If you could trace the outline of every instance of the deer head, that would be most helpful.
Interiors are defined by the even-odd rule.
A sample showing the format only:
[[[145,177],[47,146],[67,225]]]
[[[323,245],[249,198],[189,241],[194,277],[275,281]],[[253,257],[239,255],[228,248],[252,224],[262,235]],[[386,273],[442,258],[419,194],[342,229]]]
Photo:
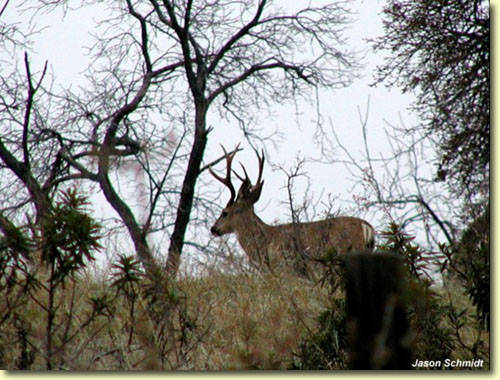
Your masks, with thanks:
[[[249,220],[250,215],[255,215],[253,211],[253,205],[259,200],[264,182],[262,178],[264,162],[264,153],[261,155],[256,151],[259,164],[259,171],[258,178],[254,186],[252,184],[244,166],[240,163],[244,173],[244,177],[237,174],[231,167],[233,158],[238,150],[239,143],[235,150],[229,154],[222,146],[226,162],[226,176],[222,177],[213,172],[211,168],[209,168],[210,173],[219,181],[225,185],[230,190],[230,199],[217,220],[211,229],[212,234],[219,236],[229,233],[235,232],[235,227]],[[231,180],[231,173],[232,171],[242,182],[237,194]]]

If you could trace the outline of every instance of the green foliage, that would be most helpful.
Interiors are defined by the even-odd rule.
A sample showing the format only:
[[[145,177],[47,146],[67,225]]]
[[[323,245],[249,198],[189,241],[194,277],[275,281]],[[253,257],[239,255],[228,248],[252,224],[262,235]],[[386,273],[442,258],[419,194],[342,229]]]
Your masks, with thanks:
[[[451,250],[442,245],[442,250],[446,253],[449,259],[449,266],[453,274],[457,275],[471,298],[473,303],[476,307],[482,323],[486,324],[488,330],[490,325],[490,221],[489,206],[483,214],[471,222],[463,232],[459,241]]]
[[[409,300],[409,317],[415,336],[414,356],[418,358],[430,358],[443,361],[451,356],[454,346],[454,339],[453,332],[447,324],[447,302],[445,298],[433,292],[426,281],[420,281],[414,279],[410,281],[409,291],[407,295]]]
[[[433,265],[436,265],[442,257],[434,253],[429,253],[416,244],[414,243],[415,237],[410,235],[404,231],[395,223],[390,223],[387,229],[379,234],[386,240],[381,242],[378,248],[380,251],[395,252],[403,258],[408,271],[413,278],[420,278],[423,274],[428,280],[430,277],[433,269]]]
[[[381,246],[389,249],[399,247],[398,253],[402,254],[406,259],[409,272],[412,276],[409,282],[409,290],[408,294],[410,319],[416,336],[415,357],[431,357],[435,360],[443,360],[447,358],[459,358],[469,357],[482,359],[489,364],[489,337],[483,334],[478,322],[481,318],[481,314],[471,312],[469,305],[464,298],[466,294],[484,294],[483,288],[489,289],[489,276],[484,282],[485,276],[479,278],[483,281],[472,281],[475,266],[468,260],[469,267],[464,272],[457,268],[465,266],[456,265],[458,257],[449,254],[445,246],[441,246],[443,254],[427,253],[415,244],[412,237],[407,235],[395,225],[391,225],[386,235],[386,242]],[[422,275],[428,276],[433,273],[437,276],[436,268],[446,269],[445,257],[452,262],[447,268],[461,279],[467,278],[463,288],[457,283],[444,278],[445,283],[442,289],[431,287],[431,282]],[[489,226],[489,216],[477,223],[482,227],[482,238],[489,242],[489,229],[483,224],[487,220]],[[466,241],[477,247],[485,247],[477,237]],[[489,262],[485,265],[484,256],[479,255],[483,261],[480,267],[489,275]],[[489,310],[489,297],[478,298],[486,303],[485,309]],[[478,253],[469,246],[468,252]],[[470,236],[467,229],[463,236]]]
[[[470,282],[471,287],[464,289],[455,286],[450,292],[444,292],[433,288],[429,277],[435,275],[443,256],[428,253],[414,242],[414,237],[406,233],[395,224],[391,224],[383,234],[384,238],[376,252],[394,253],[403,257],[408,281],[400,303],[405,306],[412,338],[413,357],[444,361],[449,358],[483,358],[489,364],[488,339],[478,328],[477,320],[463,301],[462,291],[466,291],[471,294],[482,294],[480,290],[472,291],[479,282]],[[347,348],[346,336],[349,324],[346,320],[345,305],[342,296],[331,294],[331,306],[318,316],[318,327],[303,340],[293,361],[292,369],[336,369],[347,368]],[[328,278],[324,279],[323,283],[337,288],[340,262],[336,261],[326,273]],[[337,261],[336,255],[327,254]],[[476,245],[481,246],[476,239]],[[338,270],[332,270],[335,265]]]
[[[490,129],[490,30],[489,6],[487,1],[449,0],[389,0],[384,9],[383,16],[384,34],[375,41],[375,48],[388,52],[385,63],[378,68],[378,80],[416,94],[415,108],[419,113],[425,136],[431,136],[441,156],[436,179],[449,181],[455,193],[473,196],[489,193]]]
[[[99,241],[100,237],[99,233],[100,225],[91,218],[86,212],[87,201],[85,197],[77,194],[76,189],[69,189],[61,193],[61,199],[56,202],[49,215],[41,223],[41,240],[42,262],[51,268],[54,280],[62,280],[85,266],[85,260],[94,261],[93,252],[101,248]]]
[[[121,292],[129,299],[137,297],[137,288],[140,284],[140,281],[144,280],[144,275],[142,271],[140,262],[133,256],[119,255],[118,262],[112,265],[113,271],[111,277],[112,279],[111,286],[116,289],[117,294]]]
[[[290,366],[290,369],[299,370],[328,370],[346,368],[347,363],[346,348],[346,307],[344,298],[339,298],[338,293],[342,287],[343,275],[343,269],[345,266],[344,257],[333,248],[326,250],[324,254],[320,259],[322,266],[322,274],[319,283],[322,287],[326,287],[329,295],[330,305],[319,314],[316,318],[317,329],[313,331],[310,331],[308,335],[300,344]]]
[[[110,316],[110,317],[114,314],[114,310],[113,301],[109,294],[105,293],[102,294],[92,295],[87,299],[92,308],[92,314],[95,315]]]
[[[106,313],[108,302],[106,297],[90,297],[91,308],[77,305],[77,276],[90,260],[94,260],[94,251],[100,249],[99,225],[87,213],[86,207],[88,204],[85,197],[77,194],[75,188],[60,192],[60,199],[56,201],[46,210],[38,224],[28,229],[17,228],[2,221],[2,231],[4,235],[1,242],[2,249],[6,254],[2,255],[0,279],[0,294],[3,298],[0,308],[0,344],[8,347],[17,357],[10,361],[19,369],[27,369],[38,360],[43,360],[46,369],[65,366],[65,362],[61,354],[70,343],[100,316]],[[35,333],[43,339],[34,342]],[[29,322],[33,319],[39,322],[35,325]]]
[[[317,330],[301,343],[290,368],[296,370],[325,370],[346,369],[347,364],[346,343],[346,324],[345,301],[341,299],[333,299],[331,307],[321,313],[317,319]]]
[[[21,255],[26,258],[29,256],[29,252],[33,247],[32,243],[25,233],[18,227],[5,221],[2,225],[1,231],[2,229],[3,234],[0,238],[0,252],[2,253],[0,257],[0,268],[4,268],[10,258],[15,259],[13,256]]]
[[[4,219],[0,216],[0,231],[3,233],[0,236],[0,294],[5,288],[10,289],[18,280],[19,274],[22,273],[29,279],[27,264],[30,258],[30,253],[34,247],[33,243],[21,229]],[[27,285],[33,281],[26,281]]]
[[[442,257],[430,254],[414,243],[414,237],[403,231],[397,224],[391,223],[386,231],[381,234],[385,239],[378,248],[382,251],[395,252],[403,257],[409,274],[410,274],[407,294],[409,310],[409,317],[416,336],[414,357],[423,358],[432,358],[432,360],[444,360],[450,357],[453,347],[452,331],[445,324],[446,312],[445,301],[431,289],[431,274]]]

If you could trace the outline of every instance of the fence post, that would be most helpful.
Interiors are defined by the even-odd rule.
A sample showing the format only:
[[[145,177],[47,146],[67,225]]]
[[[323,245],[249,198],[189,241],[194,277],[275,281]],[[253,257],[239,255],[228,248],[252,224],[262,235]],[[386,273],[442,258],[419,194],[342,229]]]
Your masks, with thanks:
[[[349,368],[354,369],[410,369],[411,359],[411,334],[406,314],[407,292],[407,281],[403,263],[401,257],[391,253],[366,253],[360,252],[346,255],[345,278],[347,310],[347,327],[349,354]]]

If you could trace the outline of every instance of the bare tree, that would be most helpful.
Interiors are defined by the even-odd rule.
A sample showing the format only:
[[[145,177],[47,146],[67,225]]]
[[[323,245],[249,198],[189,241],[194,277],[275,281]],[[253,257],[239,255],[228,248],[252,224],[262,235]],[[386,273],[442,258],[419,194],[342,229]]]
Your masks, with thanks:
[[[112,2],[106,10],[109,14],[99,22],[94,33],[96,40],[90,50],[93,60],[87,72],[87,84],[82,90],[58,92],[44,89],[51,105],[50,112],[40,124],[38,136],[54,144],[59,167],[54,173],[56,183],[69,179],[85,179],[96,183],[125,226],[134,244],[136,255],[147,269],[159,269],[146,236],[155,231],[166,229],[169,233],[167,268],[172,275],[177,272],[194,204],[197,181],[209,164],[202,165],[209,134],[213,127],[207,126],[207,116],[213,107],[222,117],[235,119],[247,137],[251,137],[257,109],[269,108],[272,103],[307,95],[309,90],[317,86],[334,88],[348,85],[355,74],[356,68],[353,55],[344,50],[343,30],[348,22],[347,1],[337,1],[316,7],[309,5],[293,11],[267,0],[251,1],[219,0],[208,3],[204,1],[142,1],[124,0]],[[144,172],[148,201],[141,221],[126,197],[118,188],[120,180],[116,169],[125,162],[136,162],[135,167]],[[38,9],[51,10],[55,7],[69,7],[69,1],[40,1]],[[22,146],[22,136],[12,142]]]
[[[335,158],[336,162],[344,165],[348,170],[353,186],[354,201],[360,206],[367,209],[379,218],[385,228],[390,223],[397,223],[403,230],[409,229],[412,234],[416,234],[430,252],[436,252],[439,243],[445,241],[449,244],[453,243],[461,226],[459,211],[460,201],[452,196],[446,185],[434,176],[433,171],[435,159],[432,148],[425,135],[407,134],[407,128],[389,124],[385,130],[386,144],[390,149],[389,153],[383,154],[375,153],[370,139],[369,100],[364,112],[360,106],[358,109],[363,139],[363,146],[361,156],[353,155],[354,150],[342,141],[331,123],[331,134],[335,143],[341,151],[340,156]]]
[[[8,87],[12,83],[16,84],[12,90],[3,92],[0,96],[0,111],[2,115],[1,121],[3,129],[0,141],[0,158],[2,162],[0,168],[3,178],[7,179],[2,184],[2,193],[8,196],[2,199],[2,207],[3,221],[10,217],[11,211],[21,209],[28,204],[33,207],[35,221],[41,221],[50,210],[49,193],[52,189],[53,174],[56,169],[51,164],[58,166],[56,162],[45,162],[41,165],[33,159],[31,152],[33,142],[31,133],[33,124],[38,124],[40,111],[36,105],[35,97],[39,90],[47,69],[46,64],[37,79],[32,72],[27,53],[24,58],[25,78],[14,76],[1,78],[1,82],[4,87]],[[16,86],[22,82],[24,86]]]

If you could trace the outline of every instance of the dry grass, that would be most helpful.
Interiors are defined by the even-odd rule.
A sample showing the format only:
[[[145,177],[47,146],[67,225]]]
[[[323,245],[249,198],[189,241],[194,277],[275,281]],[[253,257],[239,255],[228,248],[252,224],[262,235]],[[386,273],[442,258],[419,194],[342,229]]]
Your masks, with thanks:
[[[198,279],[186,278],[178,281],[173,288],[165,285],[168,305],[157,300],[154,304],[144,293],[142,285],[137,284],[138,295],[132,300],[122,294],[117,296],[109,281],[86,275],[68,283],[57,292],[56,327],[51,335],[56,352],[52,354],[53,368],[76,370],[108,370],[127,369],[146,370],[181,369],[187,370],[256,369],[284,369],[288,367],[294,351],[309,329],[315,329],[315,317],[329,303],[325,289],[286,272],[276,274],[244,273],[229,275],[212,271],[210,275]],[[47,292],[39,287],[26,297],[26,302],[15,310],[16,317],[0,325],[0,341],[11,343],[0,351],[0,363],[3,368],[15,369],[24,352],[34,355],[29,369],[46,369],[47,353]],[[93,309],[91,297],[108,294],[109,307],[87,323]],[[26,332],[27,346],[23,347],[19,339],[20,329]],[[0,303],[0,312],[7,311],[7,305]],[[74,337],[66,342],[68,336]]]
[[[204,339],[196,349],[195,367],[200,369],[200,363],[206,369],[284,369],[289,365],[295,349],[307,332],[315,327],[315,319],[320,311],[325,308],[328,303],[326,291],[319,286],[315,286],[310,282],[302,280],[288,273],[283,272],[277,275],[243,274],[235,276],[217,275],[197,281],[186,281],[180,286],[186,291],[189,307],[204,317],[199,327],[205,331]]]
[[[202,278],[182,278],[173,287],[165,284],[165,299],[152,301],[144,292],[144,284],[136,283],[137,296],[133,299],[122,294],[117,295],[109,280],[86,275],[60,289],[57,294],[57,326],[52,337],[56,351],[53,357],[54,369],[85,370],[206,370],[285,369],[289,367],[300,343],[318,329],[317,316],[332,304],[327,289],[300,278],[287,270],[272,274],[255,273],[248,271],[230,275],[211,270]],[[0,326],[0,363],[3,368],[13,369],[18,367],[21,355],[32,352],[33,357],[29,369],[46,369],[47,314],[42,305],[47,305],[47,292],[39,287],[24,304],[16,308]],[[489,335],[485,332],[480,332],[474,322],[474,309],[458,284],[452,284],[447,292],[456,310],[464,310],[464,324],[458,333],[464,344],[456,344],[452,357],[463,359],[471,356],[470,348],[477,342],[480,355],[489,357]],[[109,307],[87,323],[93,309],[90,298],[104,294],[108,295]],[[7,309],[6,303],[3,299],[0,303],[0,317],[4,316]],[[23,330],[26,334],[25,347],[20,335]],[[68,342],[63,341],[69,336],[74,336]]]

